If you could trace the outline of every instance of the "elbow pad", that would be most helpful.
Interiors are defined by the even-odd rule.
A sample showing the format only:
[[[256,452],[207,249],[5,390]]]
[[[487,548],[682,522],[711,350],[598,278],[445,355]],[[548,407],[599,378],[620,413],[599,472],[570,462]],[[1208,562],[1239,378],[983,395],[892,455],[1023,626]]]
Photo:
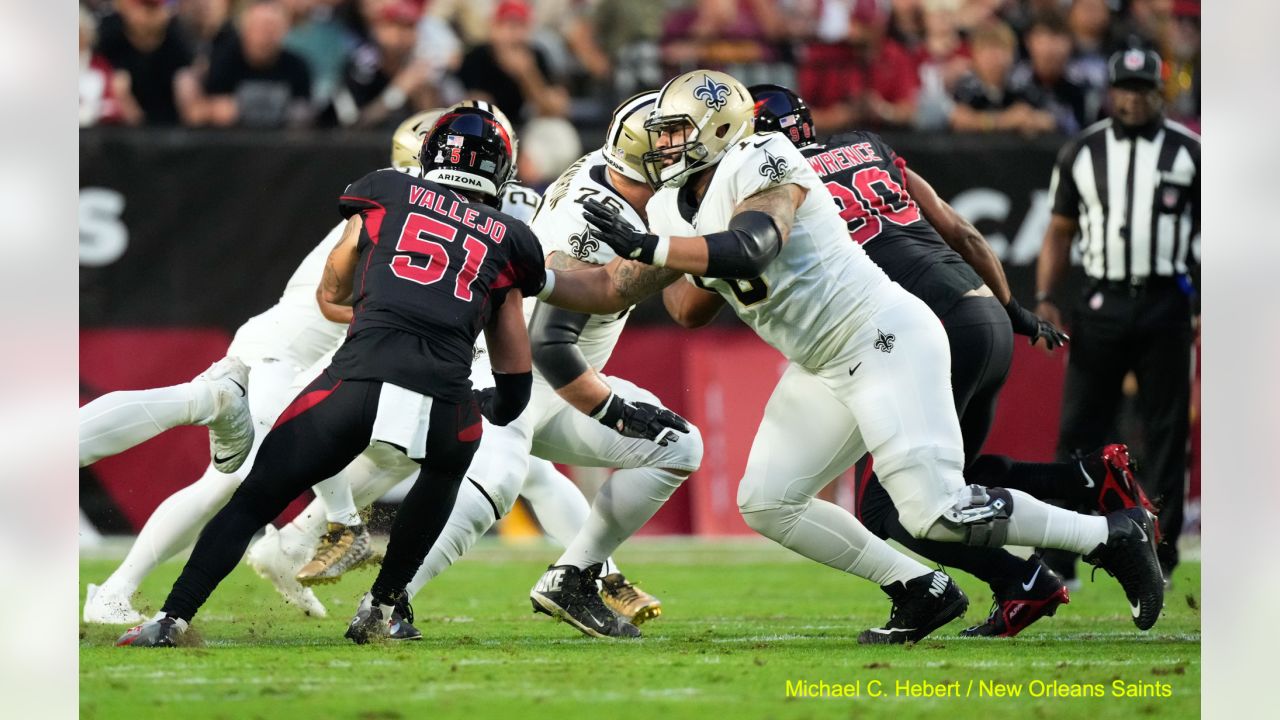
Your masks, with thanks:
[[[705,235],[708,251],[706,277],[719,278],[747,279],[759,276],[768,265],[780,252],[782,245],[781,234],[773,218],[764,212],[749,210],[733,216],[726,231]]]
[[[527,405],[531,394],[532,372],[516,373],[500,373],[494,372],[495,387],[475,392],[482,413],[493,425],[504,426],[518,418]]]
[[[557,390],[571,383],[590,369],[577,342],[591,315],[540,303],[535,308],[528,327],[534,365],[551,386]]]

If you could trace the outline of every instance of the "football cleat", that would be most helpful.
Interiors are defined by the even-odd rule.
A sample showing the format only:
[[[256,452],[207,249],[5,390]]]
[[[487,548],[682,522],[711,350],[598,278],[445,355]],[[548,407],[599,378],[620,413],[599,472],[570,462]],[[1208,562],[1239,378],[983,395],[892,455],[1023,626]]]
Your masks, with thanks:
[[[933,631],[963,614],[968,606],[968,598],[949,576],[941,572],[935,571],[905,582],[896,582],[881,588],[892,601],[891,614],[885,626],[867,629],[858,635],[859,644],[900,644],[919,641]]]
[[[344,636],[357,644],[365,644],[371,641],[386,640],[422,640],[422,633],[412,624],[414,617],[412,608],[406,597],[397,603],[388,616],[384,608],[373,604],[372,593],[365,593],[359,602],[357,612],[351,621]]]
[[[1154,516],[1156,511],[1134,474],[1127,446],[1123,444],[1110,444],[1086,455],[1076,455],[1076,460],[1084,477],[1087,492],[1096,494],[1096,509],[1103,514],[1139,506]]]
[[[347,526],[340,523],[329,522],[327,531],[321,538],[313,558],[298,571],[296,578],[301,585],[310,585],[335,582],[346,572],[367,564],[381,562],[381,557],[373,549],[371,536],[365,525]]]
[[[230,473],[240,468],[247,458],[254,441],[254,425],[247,396],[249,370],[237,357],[224,357],[191,381],[194,383],[205,383],[214,397],[214,412],[212,418],[206,423],[209,428],[212,464],[219,472]]]
[[[188,623],[184,620],[170,617],[161,612],[156,615],[153,619],[131,628],[118,638],[115,645],[119,647],[174,647],[178,645],[183,634],[188,628]]]
[[[533,611],[546,614],[571,625],[586,635],[594,637],[638,637],[642,634],[634,625],[612,611],[602,600],[596,581],[602,568],[601,563],[582,569],[569,565],[550,566],[531,591],[530,595]]]
[[[620,573],[612,573],[601,578],[601,597],[605,604],[619,616],[636,626],[661,616],[662,612],[662,605],[659,599],[640,589]]]
[[[1045,565],[1033,557],[1029,564],[1034,568],[1032,574],[1025,582],[1015,579],[996,591],[991,612],[985,622],[961,631],[959,635],[970,637],[1013,637],[1041,618],[1054,615],[1058,606],[1070,602],[1068,589],[1062,580]]]
[[[147,619],[131,607],[130,597],[104,592],[103,587],[90,583],[87,588],[86,599],[83,611],[83,619],[85,623],[96,624],[138,624],[143,622]]]
[[[280,532],[273,525],[267,525],[264,535],[251,546],[246,557],[247,562],[260,577],[269,581],[288,603],[297,607],[309,616],[323,618],[327,616],[326,609],[311,588],[303,586],[295,577],[311,556],[311,548],[306,545],[296,544],[290,547],[285,543]]]
[[[1163,607],[1164,582],[1157,556],[1154,524],[1148,512],[1138,506],[1108,514],[1108,539],[1083,558],[1118,579],[1129,601],[1134,624],[1141,630],[1147,630],[1155,624]]]

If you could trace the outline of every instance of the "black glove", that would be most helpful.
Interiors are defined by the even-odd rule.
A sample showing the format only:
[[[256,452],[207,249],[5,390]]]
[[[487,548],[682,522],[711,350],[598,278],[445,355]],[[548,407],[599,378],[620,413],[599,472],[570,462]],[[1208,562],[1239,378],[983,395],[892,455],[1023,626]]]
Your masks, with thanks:
[[[676,431],[688,433],[690,425],[680,416],[664,408],[643,402],[632,402],[624,400],[612,392],[609,397],[591,413],[592,417],[623,436],[650,440],[665,447],[670,442],[677,442],[679,437]]]
[[[1008,304],[1004,306],[1011,322],[1013,332],[1020,335],[1029,336],[1031,345],[1041,338],[1045,339],[1048,349],[1053,350],[1068,343],[1070,338],[1051,323],[1019,305],[1015,298],[1011,298]]]
[[[652,264],[654,259],[654,253],[658,243],[658,237],[652,234],[637,232],[631,224],[620,216],[618,211],[592,198],[584,201],[584,217],[594,230],[596,237],[600,239],[622,258]]]
[[[497,425],[494,421],[494,413],[493,411],[496,392],[496,387],[488,387],[481,389],[473,389],[473,394],[483,417],[491,423]]]

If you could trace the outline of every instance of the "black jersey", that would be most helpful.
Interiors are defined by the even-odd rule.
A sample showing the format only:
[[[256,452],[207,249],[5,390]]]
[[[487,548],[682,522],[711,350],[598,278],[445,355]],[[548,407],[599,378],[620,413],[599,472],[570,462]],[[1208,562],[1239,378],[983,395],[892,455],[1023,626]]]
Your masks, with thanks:
[[[358,242],[359,258],[354,281],[354,316],[346,340],[335,356],[330,369],[337,378],[386,381],[442,400],[462,402],[470,390],[470,371],[476,338],[512,287],[531,297],[541,291],[545,283],[544,256],[540,245],[527,225],[486,205],[474,203],[447,187],[394,170],[379,170],[351,184],[339,199],[339,209],[346,218],[359,213],[364,221]]]
[[[807,148],[803,152],[841,209],[841,217],[847,222],[850,235],[885,272],[892,279],[928,304],[935,314],[942,315],[967,292],[981,286],[983,281],[958,253],[951,249],[927,221],[908,193],[904,162],[877,134],[865,131],[854,131],[833,136],[825,145]]]

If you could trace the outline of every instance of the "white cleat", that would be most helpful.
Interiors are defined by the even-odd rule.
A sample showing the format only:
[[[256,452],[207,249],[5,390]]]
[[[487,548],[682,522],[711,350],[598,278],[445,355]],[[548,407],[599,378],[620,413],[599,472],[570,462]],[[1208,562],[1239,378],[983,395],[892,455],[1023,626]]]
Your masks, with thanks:
[[[207,383],[214,399],[215,408],[212,420],[207,423],[210,431],[211,456],[215,469],[223,473],[230,473],[240,468],[247,458],[254,441],[254,425],[247,396],[249,369],[236,357],[227,357],[218,361],[191,381]]]
[[[327,610],[309,587],[305,587],[296,579],[296,575],[311,558],[314,548],[305,546],[286,548],[275,526],[267,525],[264,536],[250,547],[246,560],[257,574],[271,583],[287,602],[312,617],[323,618],[327,616]]]
[[[83,619],[85,623],[96,624],[116,624],[135,625],[143,622],[147,619],[131,607],[129,596],[124,597],[103,592],[100,586],[90,583],[87,588],[87,595],[83,613]]]

